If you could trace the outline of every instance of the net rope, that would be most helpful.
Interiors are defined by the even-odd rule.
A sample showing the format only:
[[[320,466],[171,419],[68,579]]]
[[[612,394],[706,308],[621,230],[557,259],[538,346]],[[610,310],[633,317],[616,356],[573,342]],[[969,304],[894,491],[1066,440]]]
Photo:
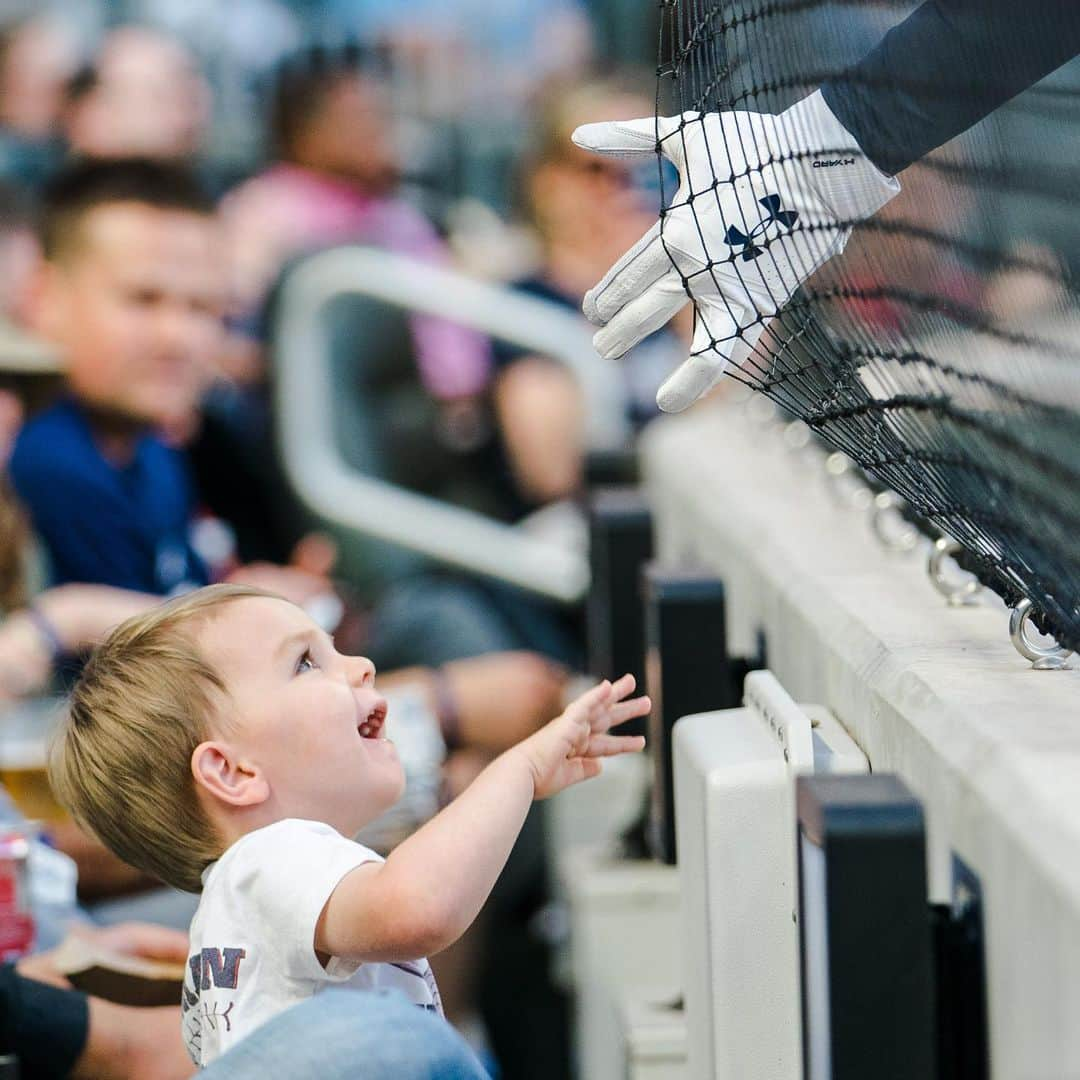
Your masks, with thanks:
[[[901,173],[902,193],[874,217],[842,223],[854,229],[845,251],[816,270],[814,223],[804,219],[787,226],[778,202],[755,215],[743,199],[727,243],[719,245],[699,223],[699,209],[747,170],[783,165],[784,155],[754,142],[756,128],[740,125],[728,141],[707,140],[711,183],[677,191],[662,167],[661,241],[673,210],[691,211],[707,256],[701,269],[679,275],[692,298],[695,274],[736,276],[745,258],[777,261],[780,255],[808,276],[789,301],[748,287],[747,309],[728,307],[742,339],[771,319],[743,362],[728,367],[727,375],[766,395],[906,501],[911,517],[932,536],[945,534],[963,547],[960,563],[1012,606],[1027,596],[1034,606],[1036,624],[1068,648],[1080,648],[1080,230],[1069,211],[1080,187],[1080,67],[1075,59]],[[657,117],[739,110],[777,115],[853,64],[919,5],[820,0],[665,0],[662,5]],[[908,87],[929,103],[971,92],[970,72],[956,71]],[[696,303],[697,351],[721,344]],[[657,139],[684,139],[687,120]],[[826,154],[839,148],[814,145],[803,153]],[[708,345],[700,346],[703,321]]]

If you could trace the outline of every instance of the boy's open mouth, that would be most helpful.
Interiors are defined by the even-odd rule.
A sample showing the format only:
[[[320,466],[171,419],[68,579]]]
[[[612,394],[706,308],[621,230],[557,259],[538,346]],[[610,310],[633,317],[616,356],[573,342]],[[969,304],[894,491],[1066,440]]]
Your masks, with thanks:
[[[358,732],[364,738],[381,738],[385,723],[387,712],[387,703],[384,698],[379,698],[374,703],[366,715],[362,717],[358,725]]]

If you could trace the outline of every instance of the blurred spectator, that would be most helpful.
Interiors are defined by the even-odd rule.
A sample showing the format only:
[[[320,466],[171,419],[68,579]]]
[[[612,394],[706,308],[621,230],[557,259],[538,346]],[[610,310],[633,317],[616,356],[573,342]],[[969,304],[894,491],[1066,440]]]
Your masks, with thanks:
[[[194,503],[183,458],[155,432],[181,430],[190,425],[220,333],[221,280],[214,255],[215,226],[208,206],[190,177],[144,161],[121,166],[85,165],[61,177],[50,193],[43,232],[46,260],[36,310],[37,327],[65,356],[69,396],[22,428],[10,465],[13,482],[50,556],[55,583],[90,582],[159,593],[207,581],[207,570],[186,535]]]
[[[628,81],[612,78],[556,91],[543,106],[536,147],[523,170],[523,194],[526,212],[541,241],[542,261],[536,274],[516,284],[524,292],[578,311],[585,291],[601,277],[612,260],[634,243],[655,219],[659,194],[656,162],[648,162],[644,167],[614,158],[600,158],[575,147],[569,136],[576,125],[616,115],[648,115],[654,105]],[[521,512],[577,492],[583,480],[583,402],[575,379],[561,364],[502,344],[496,348],[495,413]],[[632,421],[640,425],[656,414],[655,391],[686,348],[668,328],[644,341],[619,362],[626,381]],[[595,214],[598,205],[614,209],[614,213]]]
[[[36,190],[55,169],[62,156],[62,148],[58,138],[58,128],[65,85],[78,64],[77,52],[71,36],[62,24],[48,16],[34,16],[11,23],[0,31],[0,174],[28,190]]]
[[[379,0],[234,0],[227,5],[207,0],[134,0],[127,10],[182,37],[200,56],[216,93],[217,121],[212,150],[216,160],[235,163],[258,161],[259,109],[257,86],[281,59],[305,42],[316,42],[332,50],[357,41],[385,52],[401,133],[409,145],[407,165],[410,177],[421,175],[426,194],[476,197],[504,210],[509,166],[521,143],[521,134],[531,99],[543,83],[570,80],[591,59],[593,45],[588,6],[580,0],[512,0],[496,6],[480,0],[421,1],[408,4]]]
[[[588,66],[594,50],[591,5],[579,0],[509,0],[495,5],[482,0],[424,0],[406,5],[387,0],[330,0],[322,6],[319,33],[323,41],[327,23],[339,39],[356,37],[385,51],[403,138],[409,147],[408,174],[438,213],[448,212],[439,200],[476,200],[504,215],[509,211],[515,165],[523,150],[534,100],[545,86],[573,83]]]
[[[214,125],[208,150],[216,166],[239,179],[264,159],[262,93],[265,82],[281,59],[299,47],[304,40],[323,40],[322,4],[303,0],[297,5],[276,0],[154,0],[131,0],[127,9],[139,19],[183,40],[199,59],[214,94]]]
[[[274,92],[271,112],[272,140],[279,161],[226,197],[223,209],[228,235],[234,315],[250,327],[287,259],[302,252],[353,240],[441,263],[448,260],[448,252],[430,224],[408,204],[394,194],[400,166],[391,138],[392,120],[386,86],[357,66],[357,57],[350,49],[339,53],[311,49],[282,68]],[[442,401],[468,401],[484,389],[491,369],[489,349],[478,335],[440,319],[416,315],[410,322],[419,372],[428,391]]]
[[[148,27],[124,26],[107,35],[92,66],[83,69],[69,84],[66,125],[69,148],[76,154],[95,158],[138,157],[188,162],[200,153],[209,119],[210,99],[208,87],[191,54],[180,42]]]
[[[192,545],[189,530],[196,501],[183,453],[168,442],[186,434],[197,421],[197,408],[221,334],[222,278],[217,257],[217,226],[207,202],[188,172],[142,159],[121,163],[83,164],[59,178],[50,191],[43,230],[46,259],[36,303],[37,328],[64,353],[68,395],[29,422],[20,433],[10,465],[12,479],[49,556],[54,583],[86,582],[162,594],[208,581],[209,569]],[[235,579],[255,580],[302,604],[332,590],[325,579],[294,568],[259,566],[234,571]]]

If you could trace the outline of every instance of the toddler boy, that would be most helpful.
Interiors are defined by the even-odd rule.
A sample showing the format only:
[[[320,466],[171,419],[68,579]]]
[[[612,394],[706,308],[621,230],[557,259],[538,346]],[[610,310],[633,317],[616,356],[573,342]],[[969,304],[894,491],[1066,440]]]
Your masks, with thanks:
[[[592,688],[552,722],[496,759],[459,798],[394,850],[387,860],[348,839],[391,806],[402,792],[403,774],[393,744],[385,736],[388,706],[374,686],[374,666],[364,657],[345,657],[301,609],[269,593],[242,586],[214,586],[191,593],[121,625],[91,658],[73,694],[70,713],[54,747],[49,771],[59,800],[121,858],[203,898],[191,927],[191,950],[183,1000],[185,1040],[194,1062],[204,1066],[281,1010],[330,986],[401,989],[417,1004],[440,1012],[439,994],[425,956],[451,945],[477,917],[505,862],[533,799],[546,797],[600,772],[600,757],[643,749],[643,738],[609,734],[609,729],[649,710],[647,697],[625,700],[635,687],[631,676]]]

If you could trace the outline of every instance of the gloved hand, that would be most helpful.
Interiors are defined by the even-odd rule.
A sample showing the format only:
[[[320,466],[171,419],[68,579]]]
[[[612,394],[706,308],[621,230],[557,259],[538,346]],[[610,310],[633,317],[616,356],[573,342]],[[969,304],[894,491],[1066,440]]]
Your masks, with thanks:
[[[817,92],[777,116],[740,111],[586,124],[571,135],[577,146],[618,157],[653,154],[659,148],[677,168],[681,182],[669,209],[584,298],[583,312],[590,321],[601,327],[593,341],[604,358],[616,358],[667,322],[693,297],[697,313],[691,356],[661,385],[656,402],[665,412],[681,411],[717,383],[729,363],[738,365],[747,359],[768,323],[779,314],[800,283],[845,246],[853,224],[873,214],[900,190],[898,181],[876,169]]]

